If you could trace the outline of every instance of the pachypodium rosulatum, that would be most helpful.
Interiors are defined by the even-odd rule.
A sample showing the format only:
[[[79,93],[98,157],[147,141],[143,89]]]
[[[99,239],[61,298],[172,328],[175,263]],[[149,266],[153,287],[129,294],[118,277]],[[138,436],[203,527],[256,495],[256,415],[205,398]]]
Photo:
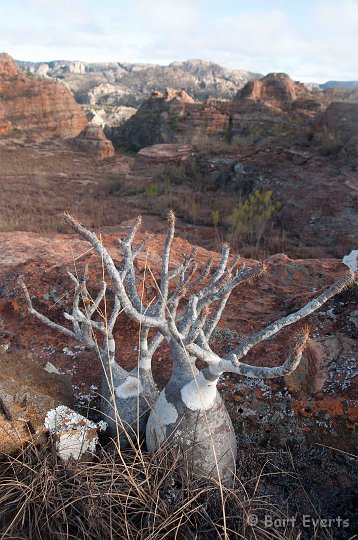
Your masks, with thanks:
[[[211,350],[210,340],[233,290],[246,282],[261,277],[266,271],[265,265],[260,263],[250,267],[240,264],[240,258],[230,259],[228,244],[223,245],[218,266],[212,270],[212,259],[199,271],[195,262],[195,249],[183,258],[183,262],[178,267],[170,269],[170,257],[175,228],[175,214],[169,212],[168,229],[162,254],[160,275],[155,299],[145,305],[138,291],[140,284],[135,271],[135,257],[143,247],[143,241],[135,250],[132,245],[141,222],[139,217],[125,239],[119,243],[123,256],[123,264],[118,268],[100,239],[69,215],[65,214],[65,221],[80,235],[89,242],[104,264],[115,291],[115,299],[112,312],[107,321],[103,319],[99,322],[91,319],[98,311],[105,294],[105,282],[91,306],[80,309],[79,300],[87,295],[85,273],[80,280],[69,274],[76,285],[72,312],[64,316],[74,324],[71,330],[52,322],[33,308],[27,289],[22,282],[30,311],[46,324],[79,341],[91,349],[99,351],[104,370],[102,409],[105,416],[110,418],[110,435],[120,434],[123,445],[127,436],[122,427],[127,426],[130,435],[146,432],[147,449],[152,452],[164,443],[179,449],[186,461],[195,471],[207,476],[219,477],[225,483],[230,483],[234,473],[237,449],[236,439],[232,423],[217,388],[218,380],[223,373],[232,373],[251,378],[270,379],[287,375],[296,369],[309,338],[309,331],[305,327],[296,333],[284,363],[276,367],[260,367],[247,364],[241,361],[254,346],[276,334],[283,328],[306,317],[319,308],[329,299],[354,282],[354,272],[348,272],[299,310],[276,321],[242,341],[225,357]],[[121,310],[139,326],[139,366],[128,372],[119,366],[112,329]],[[168,343],[173,366],[172,374],[164,389],[160,393],[154,382],[151,369],[153,354],[164,340]],[[103,335],[102,345],[99,349],[92,336],[100,331]],[[206,367],[197,369],[197,360],[204,362]]]
[[[64,312],[63,317],[72,323],[72,329],[54,322],[34,308],[32,301],[24,281],[20,277],[19,282],[24,292],[29,312],[35,316],[46,325],[70,338],[76,340],[100,358],[103,371],[101,391],[101,412],[108,425],[108,434],[119,442],[122,449],[128,447],[131,441],[139,438],[145,431],[148,415],[159,393],[152,376],[151,361],[154,353],[163,340],[162,335],[158,332],[149,342],[148,338],[149,328],[141,325],[139,345],[138,365],[130,371],[125,370],[118,361],[113,330],[118,317],[122,310],[119,298],[115,296],[111,313],[105,313],[101,306],[106,294],[107,285],[104,280],[95,299],[88,292],[87,283],[89,279],[87,266],[78,278],[68,271],[68,276],[74,284],[74,292],[71,313]],[[120,276],[123,281],[131,279],[129,275],[132,271],[127,261],[131,260],[132,268],[134,260],[145,244],[146,239],[134,250],[132,250],[132,241],[141,221],[138,219],[124,240],[119,242],[121,249],[127,256],[126,262],[120,272]]]

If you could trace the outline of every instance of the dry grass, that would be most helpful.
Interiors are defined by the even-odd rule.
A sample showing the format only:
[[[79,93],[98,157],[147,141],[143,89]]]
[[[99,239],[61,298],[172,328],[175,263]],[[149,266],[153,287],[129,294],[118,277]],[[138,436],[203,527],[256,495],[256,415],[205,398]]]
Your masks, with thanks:
[[[190,241],[212,249],[219,249],[222,241],[229,240],[234,249],[239,248],[241,254],[256,258],[265,257],[279,251],[287,252],[291,257],[317,256],[316,247],[298,248],[298,239],[291,239],[282,232],[282,228],[276,224],[269,230],[258,248],[240,239],[228,238],[227,218],[242,201],[240,193],[217,190],[207,186],[197,171],[189,171],[190,179],[193,175],[196,179],[187,185],[181,184],[177,177],[175,183],[158,182],[154,180],[151,188],[155,193],[146,190],[138,191],[138,184],[133,185],[125,179],[125,174],[134,159],[117,155],[113,158],[102,162],[73,148],[69,143],[57,140],[39,142],[2,139],[0,143],[0,232],[17,231],[28,231],[40,233],[67,233],[68,229],[63,222],[63,211],[69,211],[88,227],[96,229],[102,227],[115,226],[141,213],[163,217],[171,207],[184,222],[199,228],[188,227],[182,234]],[[215,209],[219,215],[218,227],[214,227],[213,213]],[[205,226],[208,231],[200,231],[199,226]]]
[[[47,449],[38,450],[34,445],[17,457],[9,457],[0,464],[0,539],[100,539],[119,538],[155,540],[164,538],[181,540],[233,538],[250,539],[297,539],[294,528],[277,529],[263,528],[259,525],[249,526],[247,516],[268,514],[275,518],[285,518],[284,513],[266,498],[257,495],[257,488],[250,496],[244,486],[238,482],[239,489],[224,488],[226,534],[223,523],[223,511],[218,483],[196,477],[183,467],[183,461],[178,467],[175,455],[164,447],[153,456],[141,451],[132,451],[125,454],[116,455],[107,453],[103,450],[98,461],[91,463],[74,463],[66,465]]]
[[[1,141],[0,150],[0,190],[2,195],[0,201],[0,232],[19,230],[45,233],[52,232],[68,232],[62,219],[64,209],[73,212],[85,223],[92,227],[113,225],[132,216],[131,210],[126,206],[118,204],[118,200],[106,194],[114,178],[119,179],[126,165],[119,155],[108,161],[100,162],[89,155],[79,152],[66,143],[59,141],[50,141],[39,143],[21,143],[17,141]]]
[[[242,448],[239,452],[238,464],[239,470],[232,488],[223,487],[223,502],[217,481],[197,477],[183,462],[183,455],[179,461],[173,451],[164,446],[153,455],[137,448],[121,453],[108,453],[101,448],[95,461],[63,463],[50,448],[37,449],[34,444],[17,456],[7,456],[0,464],[0,539],[27,540],[73,539],[100,540],[104,539],[159,540],[325,540],[354,540],[354,495],[351,501],[344,491],[344,474],[354,474],[353,457],[326,448],[271,451],[254,445],[250,448]],[[332,526],[302,527],[304,515],[317,521],[333,518]],[[337,473],[343,478],[341,487],[327,490]],[[337,515],[349,520],[349,527],[336,527],[334,523]],[[257,523],[251,521],[253,516],[257,516]]]

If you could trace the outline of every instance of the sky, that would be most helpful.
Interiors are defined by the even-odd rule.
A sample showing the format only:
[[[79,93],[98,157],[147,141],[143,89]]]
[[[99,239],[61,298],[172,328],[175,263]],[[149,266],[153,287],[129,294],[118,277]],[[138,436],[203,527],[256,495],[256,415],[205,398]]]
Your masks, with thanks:
[[[229,68],[245,69],[264,74],[271,72],[286,72],[297,81],[321,83],[330,80],[358,80],[358,0],[146,0],[0,0],[0,52],[7,52],[16,59],[32,61],[68,60],[154,63],[165,65],[175,60],[200,59],[212,61]]]

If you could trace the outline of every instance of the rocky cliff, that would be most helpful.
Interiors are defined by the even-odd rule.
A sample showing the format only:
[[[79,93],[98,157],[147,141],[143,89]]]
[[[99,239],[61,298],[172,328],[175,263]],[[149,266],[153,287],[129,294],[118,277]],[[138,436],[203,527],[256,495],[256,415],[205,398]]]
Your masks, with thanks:
[[[88,122],[84,113],[65,84],[51,80],[35,78],[27,75],[18,68],[12,58],[6,54],[0,54],[0,134],[17,135],[29,135],[33,138],[43,139],[53,137],[71,138],[76,136],[85,128]]]
[[[231,135],[264,135],[277,134],[295,124],[306,122],[313,119],[317,113],[325,108],[329,104],[329,99],[324,92],[311,91],[302,83],[293,81],[289,76],[283,73],[270,73],[262,79],[248,82],[237,94],[231,103],[230,109],[231,129]]]
[[[194,144],[198,146],[205,146],[207,140],[214,135],[225,141],[237,135],[253,138],[279,134],[296,124],[312,120],[318,112],[324,109],[331,100],[324,92],[311,91],[302,83],[292,81],[288,75],[279,73],[272,73],[261,79],[248,82],[231,101],[225,100],[209,99],[203,102],[194,101],[186,92],[167,89],[165,93],[153,92],[150,98],[143,103],[137,112],[122,127],[112,129],[114,144],[118,146],[125,146],[137,149],[160,143]]]
[[[248,82],[245,87],[239,90],[232,103],[240,108],[240,104],[245,111],[247,105],[261,105],[267,108],[275,109],[280,112],[286,111],[290,111],[294,108],[298,108],[307,109],[311,99],[313,109],[318,108],[319,103],[319,99],[323,93],[308,90],[307,86],[302,83],[293,81],[286,73],[270,73],[259,80]]]

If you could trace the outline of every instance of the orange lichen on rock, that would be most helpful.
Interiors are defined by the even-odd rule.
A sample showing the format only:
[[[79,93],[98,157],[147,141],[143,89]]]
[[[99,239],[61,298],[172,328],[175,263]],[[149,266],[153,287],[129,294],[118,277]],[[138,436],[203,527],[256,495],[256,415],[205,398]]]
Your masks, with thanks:
[[[292,404],[293,411],[296,416],[301,415],[305,417],[310,418],[316,415],[323,413],[328,413],[330,417],[340,417],[345,415],[343,404],[341,400],[324,400],[320,401],[311,402],[299,401],[294,401]]]

